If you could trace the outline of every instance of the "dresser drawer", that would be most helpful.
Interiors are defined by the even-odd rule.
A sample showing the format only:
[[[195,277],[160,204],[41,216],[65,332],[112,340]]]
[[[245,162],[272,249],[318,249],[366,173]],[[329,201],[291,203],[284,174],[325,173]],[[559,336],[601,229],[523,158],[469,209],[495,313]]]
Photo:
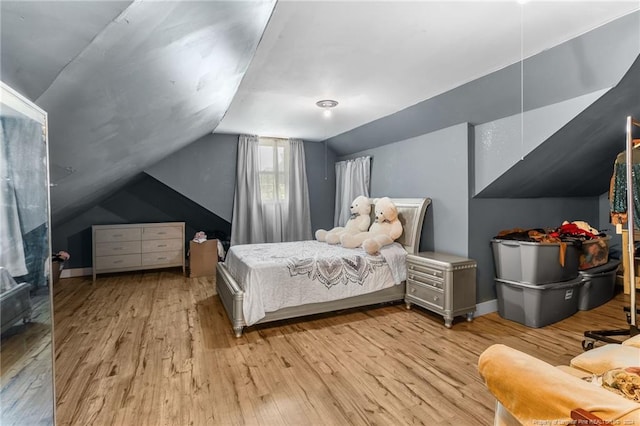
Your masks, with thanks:
[[[138,267],[141,266],[141,254],[128,254],[124,255],[102,256],[97,256],[95,259],[95,270],[107,270]]]
[[[155,252],[172,251],[182,250],[182,246],[183,242],[181,238],[177,239],[169,239],[147,240],[142,241],[142,252],[145,253]]]
[[[183,228],[179,226],[159,226],[147,225],[142,228],[142,240],[166,239],[183,238]]]
[[[142,253],[142,265],[145,266],[177,265],[181,265],[183,262],[183,250],[178,250],[174,251],[170,251],[151,253]]]
[[[411,262],[407,262],[407,268],[409,273],[412,271],[418,272],[426,275],[442,279],[444,275],[444,273],[442,270],[429,267],[424,265],[418,264]]]
[[[441,309],[444,307],[444,293],[440,290],[432,287],[428,287],[408,279],[407,282],[407,295],[418,299],[423,302]]]
[[[111,242],[130,241],[139,241],[141,237],[141,228],[111,228],[107,229],[95,229],[95,243]]]
[[[140,253],[141,251],[141,245],[140,241],[125,241],[123,242],[113,242],[97,243],[95,246],[95,256],[101,256],[118,255]]]

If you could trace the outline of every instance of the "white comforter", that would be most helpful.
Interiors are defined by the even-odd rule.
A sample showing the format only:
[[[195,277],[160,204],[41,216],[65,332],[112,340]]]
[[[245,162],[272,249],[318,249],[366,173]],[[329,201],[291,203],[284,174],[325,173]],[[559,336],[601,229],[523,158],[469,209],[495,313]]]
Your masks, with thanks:
[[[271,312],[286,307],[341,299],[372,292],[399,284],[406,279],[406,252],[400,244],[396,243],[383,247],[379,255],[369,255],[361,248],[349,249],[316,241],[304,241],[300,242],[239,245],[231,247],[224,262],[230,273],[244,291],[243,315],[247,325],[252,325],[264,317],[266,312]]]

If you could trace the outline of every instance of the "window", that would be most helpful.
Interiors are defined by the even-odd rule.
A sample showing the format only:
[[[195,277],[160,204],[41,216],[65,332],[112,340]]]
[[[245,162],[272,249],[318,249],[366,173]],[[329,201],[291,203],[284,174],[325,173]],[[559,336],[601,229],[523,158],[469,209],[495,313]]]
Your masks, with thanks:
[[[281,202],[288,199],[288,181],[289,145],[287,140],[270,138],[259,138],[259,178],[260,182],[261,198],[263,202]]]

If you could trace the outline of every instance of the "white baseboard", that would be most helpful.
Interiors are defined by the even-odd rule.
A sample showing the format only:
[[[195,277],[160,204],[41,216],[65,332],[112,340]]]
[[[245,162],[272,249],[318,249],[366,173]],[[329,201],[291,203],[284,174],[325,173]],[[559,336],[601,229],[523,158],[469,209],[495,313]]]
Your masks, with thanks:
[[[93,269],[89,267],[90,268],[80,268],[64,269],[61,271],[60,278],[65,278],[85,276],[92,276],[93,272]]]
[[[498,303],[497,299],[494,299],[476,304],[476,310],[474,314],[475,317],[481,316],[487,314],[498,311]]]

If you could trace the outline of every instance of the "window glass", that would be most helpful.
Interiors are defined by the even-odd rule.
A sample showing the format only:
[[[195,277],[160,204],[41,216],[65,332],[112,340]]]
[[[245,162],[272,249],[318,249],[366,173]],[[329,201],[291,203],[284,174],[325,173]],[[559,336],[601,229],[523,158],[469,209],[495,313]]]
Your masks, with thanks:
[[[289,152],[286,140],[266,138],[260,138],[259,155],[259,164],[261,198],[263,202],[279,202],[286,201],[288,197],[288,166]]]

